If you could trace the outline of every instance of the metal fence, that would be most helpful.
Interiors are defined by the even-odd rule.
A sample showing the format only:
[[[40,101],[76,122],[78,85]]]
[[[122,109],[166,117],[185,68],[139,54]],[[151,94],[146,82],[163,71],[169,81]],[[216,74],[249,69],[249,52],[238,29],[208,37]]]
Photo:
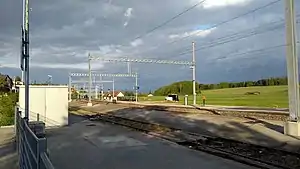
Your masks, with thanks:
[[[19,168],[22,169],[54,169],[54,168],[48,156],[47,151],[47,141],[45,137],[44,136],[40,137],[37,136],[32,130],[29,126],[29,125],[23,117],[22,119],[22,114],[18,107],[17,109],[16,107],[16,119],[15,123],[16,127],[16,138],[17,148],[19,159]]]

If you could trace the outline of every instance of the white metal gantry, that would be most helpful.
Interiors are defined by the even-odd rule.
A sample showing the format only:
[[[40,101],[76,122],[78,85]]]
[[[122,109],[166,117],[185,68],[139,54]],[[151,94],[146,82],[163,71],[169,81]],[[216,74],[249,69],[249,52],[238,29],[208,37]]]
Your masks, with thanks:
[[[105,57],[88,54],[89,70],[90,73],[91,71],[91,60],[96,60],[106,62],[113,62],[134,63],[154,64],[160,64],[179,65],[190,66],[192,70],[192,74],[193,80],[192,78],[193,86],[193,103],[195,106],[196,102],[196,69],[195,50],[195,44],[193,41],[192,45],[193,51],[192,57],[192,61],[173,60],[164,60],[146,59],[137,59],[125,57],[123,58],[117,58]],[[91,74],[90,78],[91,80],[91,76],[92,76]]]
[[[104,57],[96,56],[89,55],[90,60],[97,60],[107,62],[125,62],[140,63],[157,64],[165,64],[178,65],[182,65],[193,66],[194,64],[193,62],[189,61],[183,61],[177,60],[179,61],[173,60],[162,60],[146,59],[142,59],[124,58],[108,58]]]
[[[96,73],[92,73],[91,76],[94,77],[135,77],[138,75],[136,74],[118,74],[120,73],[114,74],[104,74]],[[73,77],[89,77],[89,73],[70,73],[70,76]]]
[[[91,104],[91,89],[92,84],[91,77],[112,77],[113,79],[112,81],[105,81],[101,80],[100,82],[112,82],[113,84],[113,94],[114,96],[114,78],[117,77],[130,77],[135,78],[135,88],[136,92],[135,93],[136,100],[137,102],[138,92],[138,82],[137,77],[138,79],[138,74],[136,73],[125,74],[117,73],[113,74],[103,73],[105,74],[93,72],[93,74],[90,70],[89,73],[70,73],[69,76],[69,91],[71,91],[71,87],[73,81],[75,83],[73,80],[72,82],[72,77],[89,77],[88,81],[89,83],[89,104]],[[69,99],[71,102],[71,92],[69,92]],[[77,81],[79,82],[83,82],[84,84],[84,81]]]

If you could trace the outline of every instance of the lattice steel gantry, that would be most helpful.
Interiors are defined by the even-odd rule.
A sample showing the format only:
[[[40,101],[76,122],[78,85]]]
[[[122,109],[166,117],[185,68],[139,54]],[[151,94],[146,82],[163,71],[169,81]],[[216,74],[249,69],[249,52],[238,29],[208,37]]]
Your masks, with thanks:
[[[89,72],[91,73],[70,73],[69,76],[69,100],[71,101],[71,92],[72,77],[89,77],[89,81],[88,79],[89,85],[89,104],[87,105],[91,105],[91,88],[92,84],[91,80],[92,78],[90,77],[113,77],[111,78],[120,77],[130,77],[135,78],[135,88],[136,92],[135,94],[136,100],[137,102],[138,92],[137,93],[138,86],[138,82],[137,77],[138,79],[138,75],[137,73],[131,74],[123,74],[119,73],[115,74],[110,74],[104,73],[106,74],[97,73],[93,73]],[[114,93],[114,79],[111,81],[107,81],[108,82],[112,82],[113,84],[113,95]],[[107,82],[106,81],[102,81],[105,82]]]
[[[193,41],[192,46],[193,50],[192,61],[171,60],[163,60],[145,59],[137,59],[125,57],[123,58],[110,58],[98,56],[93,56],[95,55],[88,54],[89,69],[90,75],[91,73],[91,60],[96,60],[106,62],[112,62],[135,63],[154,64],[162,64],[177,65],[181,65],[190,66],[192,70],[192,74],[193,80],[192,78],[193,86],[193,103],[195,106],[196,102],[196,69],[195,50],[195,44]],[[91,75],[90,78],[91,80]]]

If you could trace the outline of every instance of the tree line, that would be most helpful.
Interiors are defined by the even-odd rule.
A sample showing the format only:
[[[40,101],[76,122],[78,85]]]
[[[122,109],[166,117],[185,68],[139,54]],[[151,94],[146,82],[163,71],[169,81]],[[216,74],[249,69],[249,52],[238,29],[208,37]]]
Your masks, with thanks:
[[[201,90],[211,90],[215,89],[234,88],[244,87],[261,86],[272,86],[287,85],[288,83],[287,77],[271,77],[273,78],[268,78],[262,79],[255,81],[232,82],[223,82],[215,84],[202,84],[196,83],[196,92],[197,94],[201,94]],[[191,95],[193,90],[192,88],[193,86],[191,81],[183,81],[179,82],[176,82],[166,86],[161,87],[156,90],[155,89],[154,95],[159,95],[164,96],[172,93],[182,95]]]

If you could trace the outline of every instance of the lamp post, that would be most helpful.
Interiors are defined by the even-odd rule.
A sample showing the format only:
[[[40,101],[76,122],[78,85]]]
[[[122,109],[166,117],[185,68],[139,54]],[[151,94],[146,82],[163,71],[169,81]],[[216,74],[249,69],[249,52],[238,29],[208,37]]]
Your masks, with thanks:
[[[52,84],[52,75],[48,75],[48,85]]]

